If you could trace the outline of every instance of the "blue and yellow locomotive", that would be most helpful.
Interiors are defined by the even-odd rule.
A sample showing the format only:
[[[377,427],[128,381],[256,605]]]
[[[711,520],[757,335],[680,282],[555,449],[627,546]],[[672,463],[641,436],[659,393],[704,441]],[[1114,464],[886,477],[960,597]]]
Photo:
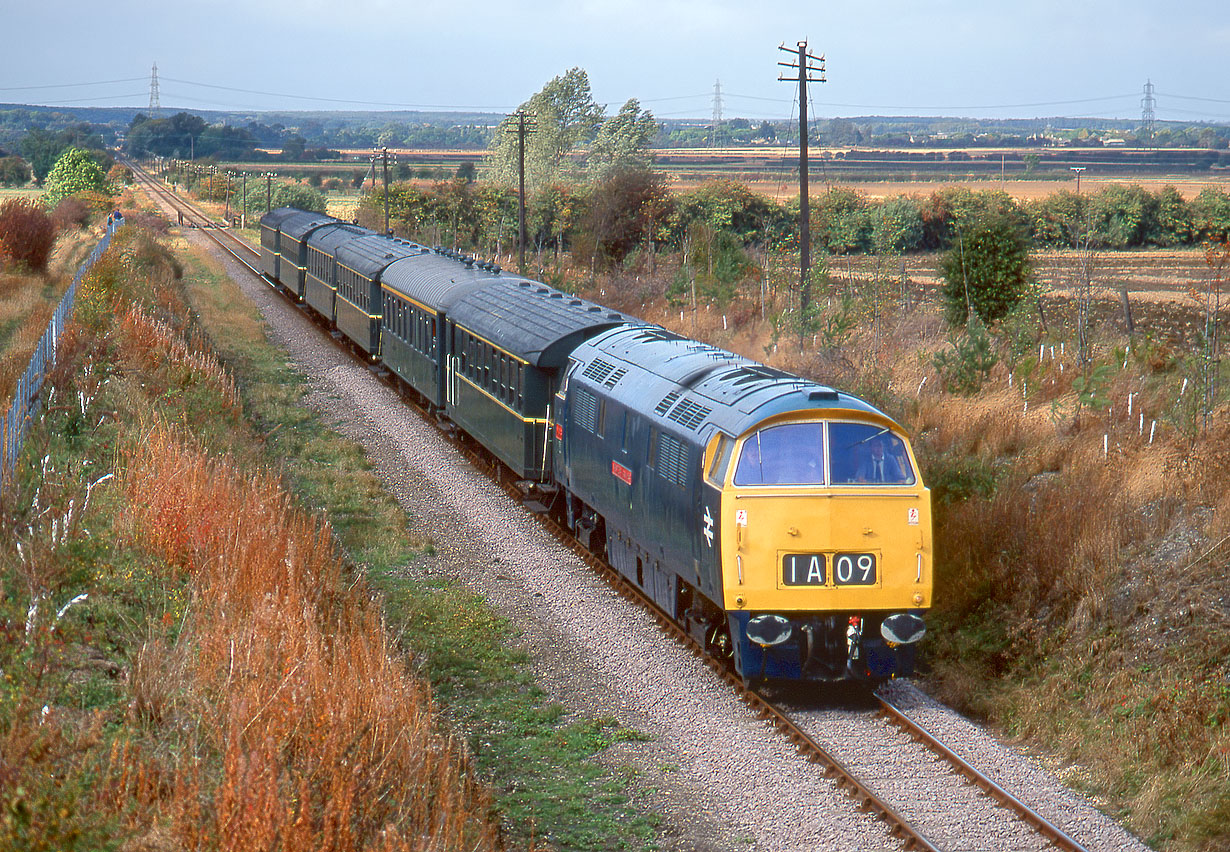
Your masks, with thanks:
[[[727,658],[745,680],[879,679],[911,673],[932,591],[931,504],[907,439],[893,419],[856,397],[686,338],[469,258],[380,235],[328,218],[283,208],[262,219],[262,269],[410,387],[440,416],[469,434],[512,471],[532,508],[557,512],[575,534],[709,649]]]

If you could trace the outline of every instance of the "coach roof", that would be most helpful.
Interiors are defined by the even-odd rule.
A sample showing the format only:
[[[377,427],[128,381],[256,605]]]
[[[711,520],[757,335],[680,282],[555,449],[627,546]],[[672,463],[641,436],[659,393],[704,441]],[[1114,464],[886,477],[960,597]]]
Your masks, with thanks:
[[[356,238],[339,246],[335,255],[339,263],[370,280],[375,280],[380,273],[397,260],[429,251],[424,247],[408,241],[376,234],[372,234]]]
[[[471,292],[453,307],[452,316],[457,324],[502,349],[538,367],[549,369],[561,367],[566,361],[569,353],[582,341],[610,327],[639,321],[589,301],[566,294],[540,283],[513,277],[491,276],[486,279],[489,285]]]

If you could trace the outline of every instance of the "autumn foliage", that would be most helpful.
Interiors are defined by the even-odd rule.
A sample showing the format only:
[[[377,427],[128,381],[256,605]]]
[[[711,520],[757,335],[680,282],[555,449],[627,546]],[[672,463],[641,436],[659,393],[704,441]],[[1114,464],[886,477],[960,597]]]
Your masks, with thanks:
[[[56,238],[57,230],[56,225],[37,202],[21,198],[12,198],[0,204],[0,253],[11,261],[22,265],[32,271],[45,271]]]
[[[223,757],[220,777],[206,782],[192,766],[171,767],[133,741],[116,746],[102,800],[117,810],[157,795],[144,787],[163,784],[162,801],[150,801],[150,810],[162,813],[181,848],[312,850],[485,850],[499,847],[487,819],[487,795],[469,779],[464,746],[436,731],[429,687],[409,671],[383,628],[379,607],[360,583],[344,575],[328,524],[299,510],[272,475],[249,476],[225,460],[213,459],[158,426],[127,452],[124,479],[133,533],[173,576],[187,576],[190,590],[183,631],[174,646],[148,645],[134,667],[132,712],[146,720],[183,725],[192,704],[204,725],[197,728],[208,750]]]

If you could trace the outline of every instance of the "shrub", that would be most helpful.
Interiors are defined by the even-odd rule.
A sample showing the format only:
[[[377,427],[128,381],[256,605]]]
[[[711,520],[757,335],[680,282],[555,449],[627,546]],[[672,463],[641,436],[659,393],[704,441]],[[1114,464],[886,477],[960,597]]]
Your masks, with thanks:
[[[38,203],[27,199],[14,198],[4,202],[0,207],[0,251],[15,262],[23,264],[32,270],[39,271],[45,270],[56,237],[57,229],[51,217],[46,214]]]
[[[80,198],[70,197],[62,200],[53,211],[51,216],[58,229],[63,230],[72,227],[82,227],[89,223],[90,209]]]
[[[298,184],[288,184],[277,187],[273,192],[272,207],[276,208],[289,206],[312,212],[325,213],[327,209],[327,202],[323,194],[316,189]]]
[[[21,157],[13,156],[0,157],[0,185],[13,186],[20,186],[29,182],[31,178],[31,170],[29,166]]]
[[[107,174],[107,180],[113,185],[131,185],[133,178],[133,174],[129,168],[120,164],[116,164],[111,167]]]
[[[968,312],[976,313],[984,323],[990,324],[1009,313],[1028,292],[1033,271],[1025,240],[1014,222],[1001,215],[990,215],[964,224],[957,220],[957,239],[941,260],[941,273],[944,279],[942,289],[948,321],[954,326],[964,324]]]

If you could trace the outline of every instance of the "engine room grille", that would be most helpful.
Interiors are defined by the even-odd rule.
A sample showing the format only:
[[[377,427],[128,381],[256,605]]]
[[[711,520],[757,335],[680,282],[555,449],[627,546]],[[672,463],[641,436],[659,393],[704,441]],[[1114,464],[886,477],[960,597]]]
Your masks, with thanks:
[[[618,382],[627,372],[627,368],[619,368],[612,372],[603,383],[606,388],[614,388]]]
[[[662,432],[659,436],[657,462],[660,475],[665,479],[683,488],[686,483],[687,461],[687,452],[683,442],[668,433]]]
[[[601,383],[611,374],[614,369],[614,365],[602,359],[596,359],[586,366],[583,372],[583,376],[597,383]]]
[[[690,399],[684,398],[669,413],[668,418],[694,431],[701,425],[712,411],[712,409],[698,404]]]
[[[574,401],[574,423],[592,432],[596,430],[596,397],[584,389],[577,389]]]
[[[666,415],[667,412],[678,399],[681,391],[673,390],[665,396],[655,408],[655,412],[659,415]]]

